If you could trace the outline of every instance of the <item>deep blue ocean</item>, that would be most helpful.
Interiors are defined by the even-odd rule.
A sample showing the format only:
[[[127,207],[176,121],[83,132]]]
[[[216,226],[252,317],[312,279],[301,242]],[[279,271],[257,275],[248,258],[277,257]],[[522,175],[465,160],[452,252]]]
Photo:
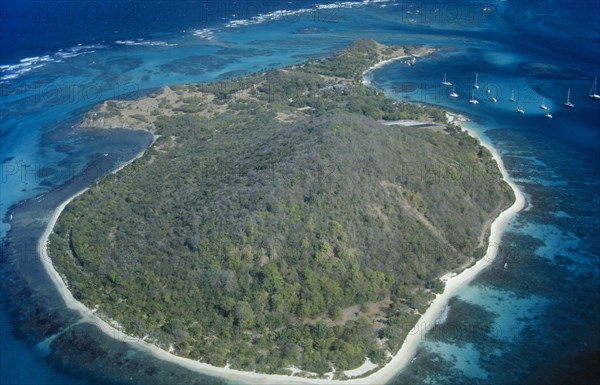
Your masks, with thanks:
[[[84,170],[92,158],[111,153],[116,163],[125,161],[148,140],[117,135],[109,138],[76,129],[76,124],[88,108],[107,99],[136,97],[148,90],[170,84],[213,81],[327,56],[358,38],[369,37],[388,44],[422,44],[440,49],[412,66],[397,61],[370,73],[371,83],[395,98],[439,105],[472,118],[468,124],[498,150],[511,177],[528,197],[528,206],[510,224],[503,237],[495,263],[451,300],[445,321],[423,336],[416,359],[391,382],[395,384],[527,384],[600,383],[600,164],[600,101],[588,97],[595,77],[600,75],[600,3],[596,1],[535,0],[531,1],[320,1],[83,1],[4,0],[0,4],[0,217],[4,217],[12,205],[52,190]],[[93,380],[74,376],[49,364],[39,352],[25,343],[27,336],[17,336],[6,311],[17,305],[4,298],[0,319],[0,384],[87,384]],[[569,91],[573,109],[563,106]],[[440,84],[445,73],[453,87]],[[2,222],[2,238],[11,226]],[[472,96],[480,101],[476,106],[467,102]],[[193,65],[173,66],[182,59]],[[472,87],[477,73],[479,89]],[[451,98],[452,87],[459,97]]]

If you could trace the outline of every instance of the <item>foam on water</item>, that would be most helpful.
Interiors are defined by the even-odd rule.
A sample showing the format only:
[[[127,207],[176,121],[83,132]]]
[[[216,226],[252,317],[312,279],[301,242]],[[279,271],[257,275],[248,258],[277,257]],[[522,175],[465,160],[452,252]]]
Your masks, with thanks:
[[[17,79],[33,70],[37,69],[46,68],[49,63],[59,63],[66,59],[73,58],[79,56],[93,53],[100,49],[106,49],[108,46],[101,44],[86,45],[80,44],[79,45],[64,49],[61,49],[51,54],[21,59],[19,64],[8,64],[0,65],[0,81],[4,82]]]
[[[138,46],[163,47],[174,47],[178,45],[175,43],[168,43],[163,41],[159,41],[145,40],[141,38],[138,38],[134,40],[118,40],[114,42],[119,45]]]
[[[216,30],[212,28],[202,28],[204,29],[200,29],[192,31],[193,35],[203,39],[210,40],[216,39],[215,38],[215,34]]]
[[[435,320],[435,325],[440,325],[444,324],[447,320],[448,318],[448,314],[450,310],[450,306],[446,306],[444,309],[444,310],[440,316]]]
[[[230,28],[235,28],[252,25],[257,25],[282,19],[286,20],[295,20],[300,17],[308,15],[313,15],[320,10],[324,10],[347,9],[366,6],[376,4],[383,8],[389,0],[365,0],[361,1],[355,1],[339,2],[328,4],[318,4],[311,8],[304,8],[293,10],[279,10],[264,14],[261,14],[248,19],[237,19],[226,22],[225,27]]]

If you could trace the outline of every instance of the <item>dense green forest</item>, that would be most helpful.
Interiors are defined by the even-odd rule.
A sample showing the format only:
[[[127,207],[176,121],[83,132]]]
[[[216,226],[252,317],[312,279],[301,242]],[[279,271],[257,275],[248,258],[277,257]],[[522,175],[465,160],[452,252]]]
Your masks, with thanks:
[[[141,127],[148,127],[160,137],[145,155],[118,173],[109,175],[67,206],[56,225],[49,244],[50,256],[76,298],[102,315],[118,321],[127,333],[142,337],[177,354],[221,366],[283,374],[290,365],[321,374],[335,368],[340,379],[344,370],[360,366],[367,357],[380,365],[387,361],[387,352],[395,353],[419,316],[443,285],[439,278],[446,271],[463,268],[483,254],[490,220],[513,201],[512,193],[488,151],[466,133],[456,129],[436,130],[379,124],[378,120],[417,119],[445,122],[445,112],[432,107],[397,102],[359,83],[364,70],[380,58],[381,46],[364,39],[334,57],[229,82],[171,87],[180,100],[166,100],[163,89],[147,97],[145,103],[156,102],[157,106],[150,114],[128,104],[109,104],[112,116],[138,120]]]

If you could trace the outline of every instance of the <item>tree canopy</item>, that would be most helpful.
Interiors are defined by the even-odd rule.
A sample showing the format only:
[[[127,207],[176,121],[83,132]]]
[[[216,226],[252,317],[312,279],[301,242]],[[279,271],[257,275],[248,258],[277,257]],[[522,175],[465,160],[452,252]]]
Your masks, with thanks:
[[[142,157],[118,173],[110,175],[68,205],[56,224],[49,248],[50,257],[78,300],[121,324],[127,333],[142,337],[177,354],[215,365],[283,374],[290,365],[321,374],[334,368],[339,371],[360,366],[367,357],[380,365],[387,360],[386,352],[395,353],[429,301],[444,287],[439,278],[444,272],[467,265],[484,249],[488,222],[514,199],[488,151],[464,132],[382,125],[377,119],[424,119],[441,122],[444,112],[432,107],[397,102],[356,82],[355,75],[376,60],[376,43],[363,40],[332,59],[212,85],[186,85],[171,88],[179,99],[167,100],[165,89],[147,97],[144,102],[156,105],[152,112],[139,110],[139,104],[111,105],[115,116],[149,126],[160,138]],[[341,59],[356,58],[346,67],[337,66]]]

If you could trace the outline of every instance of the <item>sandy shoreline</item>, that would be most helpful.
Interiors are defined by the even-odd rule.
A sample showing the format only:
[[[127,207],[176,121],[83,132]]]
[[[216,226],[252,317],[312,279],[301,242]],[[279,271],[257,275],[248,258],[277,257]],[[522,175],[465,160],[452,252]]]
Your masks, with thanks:
[[[412,58],[414,56],[404,55],[406,56],[401,56],[381,61],[365,70],[363,73],[363,79],[362,84],[367,86],[371,86],[371,82],[370,79],[368,79],[367,75],[374,70],[389,64],[395,61]]]
[[[435,49],[425,47],[421,49],[417,52],[412,54],[407,54],[395,57],[380,61],[369,68],[363,72],[362,77],[363,77],[362,84],[366,86],[371,86],[371,80],[366,76],[374,70],[382,67],[399,60],[406,60],[410,61],[409,65],[413,65],[416,63],[416,59],[429,54],[435,51]]]
[[[398,353],[384,366],[376,372],[364,378],[345,380],[311,379],[286,375],[270,375],[218,367],[174,355],[140,339],[126,335],[99,317],[91,310],[74,298],[47,255],[47,242],[59,216],[64,209],[74,198],[88,190],[87,188],[72,196],[55,209],[45,230],[37,245],[38,252],[46,270],[69,308],[78,311],[85,322],[93,323],[101,330],[111,337],[131,344],[150,353],[159,359],[174,363],[186,368],[206,375],[220,377],[230,380],[260,384],[382,384],[387,382],[410,363],[423,336],[435,326],[435,321],[444,310],[450,298],[456,294],[458,290],[475,278],[479,272],[490,265],[496,256],[502,233],[508,223],[525,205],[526,199],[516,185],[510,180],[497,151],[489,145],[481,141],[477,134],[471,130],[467,129],[470,135],[478,139],[481,144],[491,152],[505,180],[513,190],[516,198],[512,206],[500,214],[491,225],[487,251],[484,257],[478,261],[474,265],[448,280],[444,292],[438,295],[418,321],[407,337]],[[399,57],[381,62],[367,70],[364,74],[389,63],[406,57]],[[113,171],[114,174],[144,154],[144,150],[138,156]]]

